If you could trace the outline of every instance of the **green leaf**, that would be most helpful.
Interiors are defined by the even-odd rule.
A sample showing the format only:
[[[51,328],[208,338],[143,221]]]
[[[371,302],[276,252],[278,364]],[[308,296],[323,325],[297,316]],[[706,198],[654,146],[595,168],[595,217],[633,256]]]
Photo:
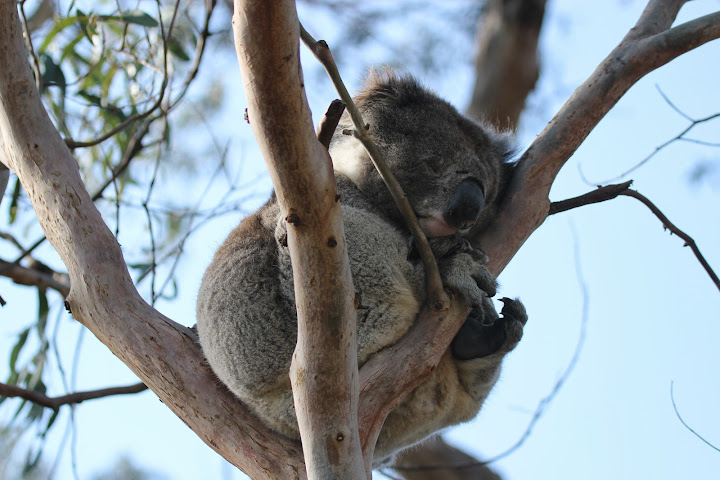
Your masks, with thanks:
[[[22,474],[23,478],[29,475],[37,466],[42,454],[42,445],[41,443],[36,453],[33,455],[32,451],[28,451],[25,463],[23,467]]]
[[[39,404],[35,403],[31,403],[31,407],[28,413],[27,418],[32,421],[40,420],[45,412],[45,407]],[[33,390],[44,395],[47,391],[46,385],[40,380]]]
[[[81,28],[88,40],[92,43],[93,41],[92,37],[97,35],[97,23],[98,17],[92,14],[87,15],[78,8],[76,11],[76,16]]]
[[[101,15],[97,17],[101,21],[120,21],[129,24],[134,24],[149,27],[155,27],[159,25],[158,21],[148,14],[138,9],[121,13],[120,15]]]
[[[45,327],[46,327],[49,310],[49,304],[47,296],[47,289],[43,287],[38,287],[38,316],[37,329],[39,338],[44,342],[45,336]]]
[[[44,432],[41,435],[42,438],[46,438],[45,437],[54,423],[58,416],[60,409],[54,410],[49,419],[48,423],[46,424]]]
[[[67,85],[64,74],[61,68],[54,62],[50,56],[42,53],[41,58],[43,61],[43,70],[42,74],[43,86],[43,90],[48,86],[59,86],[64,93]]]
[[[178,40],[173,37],[168,39],[167,46],[168,50],[178,59],[184,61],[189,61],[190,57],[184,49],[183,44]]]
[[[56,36],[59,33],[68,27],[76,23],[82,19],[77,16],[71,16],[56,21],[54,25],[39,48],[38,53],[42,54],[47,48],[52,41]]]
[[[16,218],[18,207],[18,200],[20,195],[21,189],[21,185],[19,179],[16,179],[11,200],[9,207],[9,214],[10,218],[9,220],[9,224],[13,224]]]
[[[17,343],[14,346],[11,352],[9,365],[11,373],[17,373],[16,367],[16,363],[19,355],[27,340],[28,335],[31,327],[28,327],[19,334]]]
[[[85,38],[82,31],[78,31],[76,35],[62,50],[60,58],[61,62],[70,56],[71,53],[75,53],[75,48],[80,41]]]

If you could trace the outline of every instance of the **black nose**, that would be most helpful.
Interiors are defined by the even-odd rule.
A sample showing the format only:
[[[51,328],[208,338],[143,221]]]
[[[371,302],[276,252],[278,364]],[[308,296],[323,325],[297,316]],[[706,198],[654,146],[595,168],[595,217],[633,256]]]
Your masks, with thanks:
[[[471,227],[477,220],[481,210],[484,206],[484,193],[482,188],[478,182],[472,179],[466,179],[460,183],[453,197],[448,204],[443,214],[443,217],[447,224],[461,230]]]

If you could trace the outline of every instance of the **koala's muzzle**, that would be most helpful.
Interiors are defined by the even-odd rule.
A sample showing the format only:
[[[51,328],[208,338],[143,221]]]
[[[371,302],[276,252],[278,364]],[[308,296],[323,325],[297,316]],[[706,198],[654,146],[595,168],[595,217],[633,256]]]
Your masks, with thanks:
[[[460,183],[453,197],[446,207],[443,213],[443,218],[447,224],[460,230],[470,228],[477,220],[481,211],[485,204],[483,190],[479,183],[472,179],[466,179]]]

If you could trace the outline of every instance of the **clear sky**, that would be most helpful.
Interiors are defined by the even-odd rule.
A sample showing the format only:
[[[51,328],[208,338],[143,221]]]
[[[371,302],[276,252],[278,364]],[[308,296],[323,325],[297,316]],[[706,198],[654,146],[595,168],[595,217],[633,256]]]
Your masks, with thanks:
[[[670,235],[648,209],[632,198],[619,199],[553,216],[528,240],[501,277],[501,295],[522,297],[530,316],[523,341],[508,359],[501,380],[476,420],[448,431],[447,440],[484,459],[501,454],[521,437],[539,404],[551,392],[568,365],[585,325],[584,343],[575,366],[521,448],[493,465],[508,479],[720,479],[720,453],[707,446],[683,426],[674,412],[670,392],[673,381],[676,406],[686,422],[713,444],[720,447],[720,294],[680,238]],[[588,192],[596,184],[618,176],[688,126],[688,121],[671,109],[658,92],[658,87],[686,114],[696,119],[720,112],[720,43],[714,42],[686,55],[642,79],[606,117],[563,169],[550,194],[555,201]],[[88,402],[75,409],[76,466],[82,480],[107,467],[120,455],[128,455],[135,463],[170,479],[239,478],[149,391],[136,395]],[[645,3],[636,1],[576,2],[569,0],[550,0],[542,38],[542,75],[519,133],[518,144],[526,147],[568,97],[635,23]],[[650,162],[627,177],[675,223],[693,237],[711,265],[720,272],[720,148],[679,141],[658,153]],[[181,288],[177,302],[159,304],[162,312],[184,325],[194,324],[194,302],[199,280],[215,249],[240,218],[227,217],[211,223],[190,241],[180,272]],[[88,333],[82,339],[82,361],[77,372],[77,389],[89,389],[136,382],[134,375]],[[249,179],[264,168],[251,139],[250,127],[240,120],[246,102],[239,91],[227,99],[227,110],[214,122],[217,134],[232,138],[233,154]],[[11,301],[0,312],[0,353],[5,359],[26,314],[26,305],[35,305],[35,293],[12,287],[0,278],[3,297]],[[468,63],[423,79],[431,87],[462,109],[469,99],[471,71]],[[309,99],[317,120],[335,95],[324,80],[311,87],[317,76],[308,72]],[[61,316],[61,351],[71,360],[80,328],[62,312],[52,312]],[[45,459],[51,465],[62,441],[69,415],[66,407],[48,440]],[[228,85],[240,85],[239,74],[231,58],[208,57],[207,72],[222,68]],[[701,0],[684,6],[679,22],[719,9],[720,0]],[[720,144],[720,120],[697,126],[688,137]],[[72,459],[66,443],[60,456],[56,479],[73,479]],[[700,162],[716,168],[700,182],[691,182],[691,174]],[[346,82],[357,88],[364,66],[359,65],[345,73]],[[14,411],[0,410],[0,421],[7,421]],[[7,361],[1,361],[0,378],[7,375]],[[332,39],[319,31],[316,37]],[[314,62],[305,55],[305,66]]]

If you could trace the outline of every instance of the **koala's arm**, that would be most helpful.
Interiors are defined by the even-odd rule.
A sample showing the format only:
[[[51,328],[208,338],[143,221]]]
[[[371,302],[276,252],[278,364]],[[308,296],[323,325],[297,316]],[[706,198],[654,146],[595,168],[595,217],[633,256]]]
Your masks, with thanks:
[[[482,403],[497,380],[502,360],[506,354],[514,348],[522,337],[523,328],[527,321],[527,315],[524,307],[520,301],[506,298],[501,299],[504,305],[499,316],[490,298],[495,295],[497,287],[496,279],[487,271],[485,265],[488,259],[482,251],[475,249],[464,239],[450,237],[431,240],[431,244],[438,259],[444,285],[463,297],[472,308],[471,312],[451,343],[450,350],[457,367],[460,380],[464,388],[474,401]]]
[[[518,300],[502,299],[505,304],[500,317],[488,295],[495,295],[496,281],[483,266],[487,259],[482,252],[475,250],[462,240],[454,238],[438,238],[430,241],[439,264],[445,286],[464,298],[467,303],[474,306],[435,371],[394,410],[388,416],[377,444],[376,454],[379,458],[407,445],[411,445],[442,428],[470,420],[475,417],[499,377],[502,361],[507,353],[515,347],[520,339],[527,319],[524,307]],[[418,265],[418,272],[423,269]]]

